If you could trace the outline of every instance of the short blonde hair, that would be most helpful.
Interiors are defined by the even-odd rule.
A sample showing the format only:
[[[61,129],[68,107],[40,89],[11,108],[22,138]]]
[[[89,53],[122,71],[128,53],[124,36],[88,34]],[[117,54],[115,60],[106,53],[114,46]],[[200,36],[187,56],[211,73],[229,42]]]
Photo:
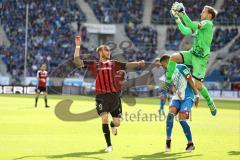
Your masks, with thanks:
[[[159,61],[160,63],[160,58],[155,58],[155,62]]]
[[[206,6],[203,7],[206,8],[207,8],[209,14],[210,13],[212,15],[212,19],[213,19],[217,16],[218,12],[217,10],[210,6],[206,5]]]
[[[97,53],[101,50],[106,47],[110,50],[109,46],[105,45],[101,45],[97,47],[96,51]]]

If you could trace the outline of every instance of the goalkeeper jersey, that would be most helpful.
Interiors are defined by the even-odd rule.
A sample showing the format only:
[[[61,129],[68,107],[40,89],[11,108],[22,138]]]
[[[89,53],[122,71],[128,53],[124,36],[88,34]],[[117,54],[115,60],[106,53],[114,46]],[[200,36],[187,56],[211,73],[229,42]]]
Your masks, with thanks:
[[[191,47],[191,52],[195,55],[199,57],[205,57],[209,55],[210,53],[210,49],[213,37],[213,22],[210,20],[204,20],[200,22],[192,22],[189,17],[186,14],[182,16],[182,18],[187,27],[191,29],[194,36],[194,43],[192,49]],[[185,29],[186,28],[180,27],[178,28],[181,30]]]

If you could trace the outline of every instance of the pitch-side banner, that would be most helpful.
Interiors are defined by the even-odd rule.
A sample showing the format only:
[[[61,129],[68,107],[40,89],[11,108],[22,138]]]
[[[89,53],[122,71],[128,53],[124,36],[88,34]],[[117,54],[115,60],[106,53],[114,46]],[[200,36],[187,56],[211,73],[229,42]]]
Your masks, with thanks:
[[[85,23],[84,26],[86,26],[88,32],[91,33],[107,34],[115,34],[116,32],[116,27],[115,25],[105,24],[93,24]]]
[[[0,94],[33,94],[37,93],[35,91],[36,87],[34,86],[0,86]]]

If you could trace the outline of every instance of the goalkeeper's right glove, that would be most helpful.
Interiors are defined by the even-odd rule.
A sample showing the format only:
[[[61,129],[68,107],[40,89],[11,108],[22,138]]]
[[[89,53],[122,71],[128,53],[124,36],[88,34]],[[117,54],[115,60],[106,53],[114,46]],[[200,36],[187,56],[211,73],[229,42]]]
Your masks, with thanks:
[[[177,11],[173,9],[173,6],[170,11],[170,14],[173,19],[174,17],[174,21],[175,20],[179,18]]]
[[[171,10],[170,13],[171,17],[175,20],[177,24],[181,22],[181,21],[177,13],[173,10]]]

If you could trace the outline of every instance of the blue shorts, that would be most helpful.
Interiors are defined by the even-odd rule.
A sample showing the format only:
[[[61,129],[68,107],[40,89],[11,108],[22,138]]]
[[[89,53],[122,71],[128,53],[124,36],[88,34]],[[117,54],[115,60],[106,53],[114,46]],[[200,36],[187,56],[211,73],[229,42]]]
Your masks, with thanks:
[[[193,105],[193,100],[189,98],[188,99],[182,100],[172,100],[170,106],[171,107],[175,106],[177,108],[178,112],[190,112]]]

